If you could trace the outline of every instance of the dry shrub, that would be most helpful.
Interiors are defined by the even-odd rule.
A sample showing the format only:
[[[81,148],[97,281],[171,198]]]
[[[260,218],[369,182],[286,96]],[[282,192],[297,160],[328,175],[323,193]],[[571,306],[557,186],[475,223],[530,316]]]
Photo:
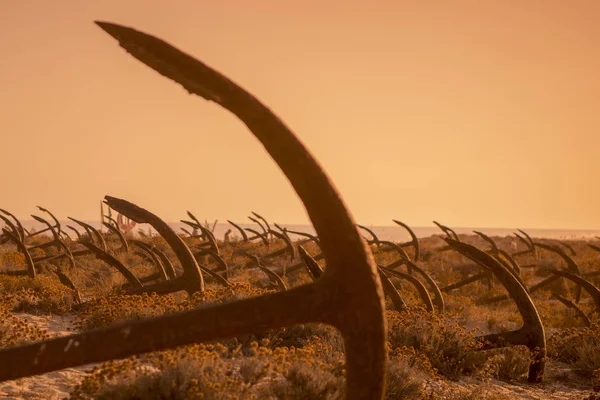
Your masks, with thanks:
[[[74,291],[61,284],[59,281],[46,276],[39,275],[34,279],[22,276],[4,276],[0,275],[0,304],[4,305],[9,310],[17,312],[30,312],[61,313],[70,310],[76,297]]]
[[[424,393],[424,386],[426,379],[437,377],[436,371],[427,357],[423,354],[418,353],[414,348],[401,347],[389,351],[389,358],[387,368],[386,395],[385,399],[420,398]]]
[[[30,323],[11,314],[9,310],[0,304],[0,348],[5,347],[11,347],[31,341],[42,340],[49,338],[48,333],[44,330],[38,328]]]
[[[595,370],[600,369],[600,325],[594,324],[589,327],[578,329],[570,329],[555,333],[549,338],[548,342],[549,352],[551,356],[571,364],[573,368],[574,372],[591,377]]]
[[[208,288],[203,292],[197,292],[187,300],[177,302],[174,294],[166,295],[149,294],[135,295],[113,295],[88,302],[78,315],[77,329],[84,330],[108,326],[118,322],[151,318],[161,315],[193,309],[212,304],[218,304],[237,299],[259,296],[270,291],[253,288],[250,284],[234,283],[228,288],[219,287]]]
[[[514,395],[509,395],[501,392],[496,389],[486,388],[485,384],[472,389],[460,389],[453,387],[448,387],[431,393],[429,397],[423,399],[434,400],[442,399],[449,400],[514,400]]]
[[[322,356],[334,357],[330,347],[316,339],[303,349],[282,347],[270,349],[268,341],[252,343],[253,354],[247,358],[239,349],[231,350],[222,345],[194,345],[182,347],[176,350],[153,353],[141,359],[133,358],[117,362],[107,362],[94,369],[72,392],[70,399],[130,399],[134,398],[153,399],[235,399],[244,398],[297,399],[343,399],[345,385],[343,356],[340,352],[335,357],[339,361],[334,364],[323,362]]]
[[[11,270],[23,270],[27,268],[24,255],[22,253],[15,251],[6,251],[0,254],[0,269]]]
[[[452,379],[458,379],[461,375],[471,373],[484,366],[485,361],[477,352],[482,346],[481,341],[475,338],[473,334],[453,321],[428,312],[422,309],[414,309],[403,312],[387,311],[388,327],[388,339],[392,349],[406,347],[415,349],[418,353],[423,354],[429,359],[433,368],[446,377]]]
[[[509,346],[506,347],[485,351],[487,359],[486,363],[488,369],[487,373],[491,376],[507,382],[515,380],[519,378],[528,372],[531,361],[531,354],[528,348],[524,346]]]
[[[475,331],[468,331],[454,320],[430,313],[422,309],[415,309],[400,313],[392,311],[388,312],[388,321],[389,327],[388,338],[390,342],[390,356],[392,360],[399,354],[407,361],[409,366],[425,373],[430,376],[436,376],[437,373],[449,379],[456,380],[466,375],[471,375],[481,378],[493,377],[506,381],[517,379],[528,371],[531,358],[529,350],[522,346],[511,346],[490,350],[482,351],[483,340],[474,336]]]

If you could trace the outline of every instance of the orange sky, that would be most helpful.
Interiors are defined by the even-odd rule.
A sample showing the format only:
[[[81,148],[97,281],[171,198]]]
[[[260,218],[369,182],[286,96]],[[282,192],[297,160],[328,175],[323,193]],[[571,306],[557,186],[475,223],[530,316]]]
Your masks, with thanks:
[[[98,219],[100,198],[105,194],[126,198],[173,222],[185,217],[186,208],[202,218],[243,220],[252,209],[279,223],[307,223],[305,211],[287,181],[248,130],[229,113],[186,92],[125,53],[116,42],[91,22],[98,19],[128,25],[156,35],[204,61],[254,93],[286,121],[325,166],[358,221],[367,224],[390,224],[392,217],[416,226],[430,225],[433,218],[450,226],[565,228],[600,228],[600,22],[600,2],[596,1],[337,1],[152,1],[148,0],[42,1],[3,1],[0,13],[0,115],[2,178],[0,205],[26,220],[38,204],[53,210],[61,218]]]

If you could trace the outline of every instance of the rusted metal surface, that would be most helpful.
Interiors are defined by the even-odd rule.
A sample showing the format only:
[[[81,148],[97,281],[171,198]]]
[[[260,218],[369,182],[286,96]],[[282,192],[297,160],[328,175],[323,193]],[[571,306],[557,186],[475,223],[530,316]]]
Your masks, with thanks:
[[[227,281],[229,278],[229,266],[221,255],[214,252],[210,250],[201,250],[193,255],[196,257],[205,255],[209,256],[217,263],[218,267],[213,270],[216,272],[224,272],[224,277]]]
[[[411,237],[411,241],[404,243],[400,244],[401,247],[407,247],[412,246],[414,249],[414,261],[419,261],[420,257],[420,246],[418,238],[412,229],[406,224],[398,220],[393,220],[393,222],[400,226],[401,226],[406,229]]]
[[[600,316],[600,290],[596,286],[586,279],[571,272],[559,270],[548,268],[547,271],[553,274],[569,280],[573,282],[581,288],[588,292],[588,293],[594,302],[597,311]]]
[[[84,242],[83,245],[89,250],[99,259],[103,261],[113,267],[126,278],[127,281],[135,288],[141,288],[142,285],[138,278],[126,267],[118,260],[114,257],[102,249],[93,244],[89,242]]]
[[[290,257],[290,260],[293,260],[297,258],[296,248],[295,247],[288,236],[286,235],[273,230],[269,230],[268,232],[275,237],[285,242],[286,247],[285,248],[288,253]]]
[[[271,229],[270,225],[266,219],[264,217],[257,213],[253,211],[252,210],[252,214],[255,216],[264,223],[267,231],[270,231]]]
[[[235,223],[229,220],[226,221],[237,229],[241,236],[243,241],[246,242],[248,241],[248,237],[245,231],[245,230]]]
[[[118,228],[118,225],[114,225],[109,223],[104,222],[103,224],[107,229],[115,234],[118,238],[121,244],[121,247],[115,250],[112,251],[117,252],[125,252],[125,253],[129,251],[129,245],[127,240],[123,234]]]
[[[47,213],[53,220],[55,224],[53,227],[53,228],[58,234],[59,236],[62,231],[62,228],[60,223],[58,219],[56,218],[54,214],[47,209],[43,207],[39,206],[37,206],[38,209],[43,212]],[[47,225],[50,226],[50,225],[51,224]]]
[[[316,283],[268,295],[141,321],[130,322],[107,328],[0,350],[0,381],[89,363],[124,357],[145,352],[172,348],[182,345],[240,335],[308,322],[323,322],[337,327],[343,335],[346,353],[347,398],[351,400],[382,399],[384,391],[386,356],[386,325],[382,287],[372,255],[360,236],[341,198],[322,168],[300,141],[272,112],[251,95],[222,75],[163,41],[130,28],[108,23],[97,23],[115,38],[128,52],[163,75],[183,85],[187,91],[219,104],[233,113],[245,123],[286,175],[302,201],[319,236],[328,267]],[[137,212],[129,212],[131,216],[146,222]],[[122,213],[117,204],[108,205]]]
[[[448,292],[454,290],[471,283],[479,281],[485,279],[489,279],[491,275],[490,271],[487,270],[475,275],[473,275],[453,284],[451,284],[440,289],[443,292]]]
[[[130,240],[130,242],[137,247],[143,251],[148,256],[150,261],[155,267],[161,279],[165,281],[170,280],[166,272],[161,260],[152,250],[151,246],[140,240],[134,239]]]
[[[251,237],[247,240],[251,241],[258,238],[258,239],[262,239],[261,240],[266,247],[269,247],[270,245],[269,241],[266,235],[263,234],[251,228],[245,228],[245,230],[254,234],[256,236],[252,237]]]
[[[432,300],[433,304],[437,307],[440,313],[445,313],[445,302],[441,290],[435,281],[428,273],[415,263],[411,261],[403,260],[398,260],[404,265],[405,265],[413,271],[422,277],[424,281],[428,284],[430,289],[436,295]],[[393,267],[387,266],[383,266],[384,271],[387,269],[393,269]]]
[[[266,227],[257,219],[253,217],[249,216],[248,215],[248,219],[250,219],[250,220],[258,225],[260,225],[259,226],[263,232],[263,236],[264,235],[268,237],[268,231]]]
[[[435,311],[433,303],[430,295],[425,286],[415,277],[409,274],[394,270],[385,268],[386,267],[380,267],[380,271],[383,271],[385,274],[393,276],[397,278],[405,280],[409,282],[414,286],[422,300],[424,304],[427,311],[431,312]]]
[[[202,274],[198,265],[190,249],[168,224],[151,212],[125,200],[110,196],[105,196],[105,201],[110,207],[138,224],[147,223],[151,225],[162,237],[175,253],[183,269],[183,281],[186,282],[185,289],[190,295],[197,291],[204,291],[204,284]]]
[[[372,230],[365,226],[358,224],[357,223],[357,227],[364,230],[370,234],[371,236],[371,240],[367,239],[366,238],[367,242],[372,242],[378,247],[380,247],[381,243],[378,237]]]
[[[381,248],[379,251],[383,252],[396,251],[400,257],[408,261],[410,261],[410,257],[408,255],[401,246],[393,242],[384,240],[379,240],[379,245],[384,245],[388,247]]]
[[[285,228],[287,234],[293,234],[304,237],[308,238],[309,240],[314,242],[318,247],[319,245],[319,240],[317,236],[308,233],[296,231]],[[304,242],[300,244],[308,243],[307,242],[307,241]]]
[[[305,267],[306,267],[308,273],[312,280],[315,281],[319,279],[323,272],[323,270],[316,261],[302,246],[298,246],[298,251]]]
[[[574,257],[577,256],[577,253],[573,247],[568,243],[564,241],[557,241],[558,245],[559,244],[566,249],[567,249],[570,254],[570,256]]]
[[[255,265],[268,277],[271,282],[275,285],[282,291],[286,291],[289,289],[287,285],[279,275],[274,272],[263,266],[259,258],[255,255],[247,253],[245,255],[252,260]]]
[[[13,219],[17,227],[17,229],[19,233],[20,240],[24,242],[27,233],[28,236],[28,234],[21,223],[19,219],[13,214],[3,209],[0,209],[0,212],[5,213],[3,214],[7,215]]]
[[[552,297],[556,299],[568,308],[574,310],[578,317],[581,318],[586,326],[590,326],[591,325],[591,321],[587,315],[575,304],[571,301],[565,298],[557,293],[552,293]]]
[[[433,221],[433,223],[437,225],[449,238],[452,238],[457,241],[460,241],[460,239],[454,230],[444,225],[443,225],[436,221]]]
[[[105,253],[108,249],[105,241],[104,238],[99,231],[89,224],[71,217],[67,217],[71,220],[84,228],[90,237],[91,241],[95,237],[102,249]]]
[[[67,225],[67,229],[68,228],[75,232],[77,236],[78,240],[79,241],[80,241],[81,243],[82,239],[81,235],[77,229],[70,225]]]
[[[543,249],[554,253],[558,255],[562,258],[566,265],[568,271],[576,275],[580,275],[580,270],[579,266],[572,257],[571,257],[563,250],[559,247],[538,242],[531,241],[534,247]],[[575,289],[575,299],[576,303],[579,303],[581,295],[582,286],[577,286]]]
[[[35,278],[37,274],[32,258],[28,250],[23,242],[18,238],[18,233],[14,233],[2,227],[2,231],[5,236],[17,246],[17,248],[24,256],[27,267],[28,273],[28,277]]]
[[[397,289],[390,279],[385,275],[379,267],[378,272],[380,280],[381,280],[384,294],[386,296],[391,300],[395,310],[400,312],[405,311],[409,308],[406,303],[400,295]]]
[[[545,330],[538,312],[528,292],[509,270],[505,267],[492,256],[466,243],[456,241],[447,237],[446,240],[453,249],[491,271],[505,288],[516,305],[523,320],[523,327],[515,331],[486,335],[482,337],[493,346],[501,345],[504,341],[516,345],[526,345],[533,354],[528,375],[528,381],[533,383],[542,382],[546,359],[546,345]]]

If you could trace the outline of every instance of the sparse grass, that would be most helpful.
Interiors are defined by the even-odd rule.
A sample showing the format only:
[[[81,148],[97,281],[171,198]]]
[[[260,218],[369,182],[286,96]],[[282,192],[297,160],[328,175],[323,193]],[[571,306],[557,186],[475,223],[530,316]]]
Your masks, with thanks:
[[[287,399],[343,399],[345,394],[344,345],[337,329],[321,324],[304,324],[198,345],[102,364],[75,387],[71,399],[221,399],[244,398]],[[521,317],[511,300],[484,306],[479,303],[480,299],[506,293],[497,281],[490,291],[486,281],[474,283],[445,294],[446,313],[441,315],[429,313],[420,308],[421,302],[413,287],[402,281],[394,281],[411,308],[408,312],[388,311],[389,360],[387,374],[387,399],[405,398],[424,399],[481,399],[500,400],[511,398],[498,391],[485,389],[485,383],[470,392],[458,390],[446,391],[443,385],[432,389],[431,382],[463,381],[467,378],[483,382],[493,378],[505,381],[524,381],[531,355],[526,348],[518,346],[482,351],[478,334],[510,331],[521,326]],[[205,291],[188,298],[183,294],[130,296],[122,294],[123,278],[111,268],[92,257],[80,257],[77,268],[64,267],[81,292],[94,299],[77,310],[77,329],[82,330],[109,326],[117,322],[147,318],[269,293],[268,283],[263,274],[245,266],[248,260],[241,254],[245,251],[260,255],[281,247],[266,248],[259,243],[238,243],[236,247],[223,245],[222,254],[230,265],[232,286],[225,288],[208,284]],[[554,375],[548,374],[547,379],[568,382],[574,370],[600,391],[600,327],[582,328],[582,323],[573,312],[551,298],[549,289],[533,293],[533,299],[548,330],[549,357],[571,364],[571,369]],[[70,311],[73,303],[72,292],[43,270],[37,278],[0,276],[0,347],[48,337],[47,333],[14,316],[9,312],[56,313]],[[438,237],[422,239],[422,252],[429,260],[419,264],[443,287],[473,273],[481,272],[481,268],[467,263],[461,256],[451,252],[437,253],[434,248],[443,245]],[[152,265],[134,254],[120,254],[119,258],[139,277],[155,272]],[[21,253],[9,250],[0,252],[0,268],[7,270],[25,269]],[[575,243],[583,271],[597,269],[597,256]],[[521,277],[529,286],[544,278],[534,269],[523,269]],[[299,272],[284,278],[291,287],[310,282],[305,273]],[[558,282],[550,288],[573,299],[573,284]],[[176,259],[162,239],[155,237],[150,240],[172,259]],[[397,259],[394,253],[375,254],[378,262],[385,265]],[[562,261],[551,256],[544,256],[543,264],[560,268]],[[593,311],[593,304],[584,296],[579,306],[586,313]],[[269,268],[278,268],[290,263],[287,258],[277,258]],[[532,255],[518,260],[524,264],[537,262]],[[464,237],[464,241],[486,246],[472,237]],[[208,257],[204,262],[211,268],[217,265]],[[308,250],[315,254],[320,250],[309,244]]]
[[[600,369],[600,325],[594,324],[592,326],[580,329],[571,329],[558,332],[550,337],[548,343],[551,356],[571,364],[575,372],[588,376],[592,376],[596,371]]]
[[[389,327],[388,338],[392,348],[413,348],[418,352],[425,355],[429,360],[434,368],[442,375],[451,379],[457,379],[462,375],[472,373],[483,367],[484,360],[478,356],[478,350],[482,348],[482,343],[475,338],[474,334],[461,327],[457,323],[434,314],[429,313],[421,309],[416,309],[404,312],[388,311],[387,316]]]
[[[49,336],[47,332],[24,320],[11,314],[9,310],[0,304],[0,348],[14,346],[31,341],[47,339]]]
[[[74,303],[75,293],[70,289],[60,283],[59,281],[48,276],[38,276],[34,279],[22,276],[16,277],[0,275],[0,305],[14,312],[45,313],[62,313],[70,310]]]

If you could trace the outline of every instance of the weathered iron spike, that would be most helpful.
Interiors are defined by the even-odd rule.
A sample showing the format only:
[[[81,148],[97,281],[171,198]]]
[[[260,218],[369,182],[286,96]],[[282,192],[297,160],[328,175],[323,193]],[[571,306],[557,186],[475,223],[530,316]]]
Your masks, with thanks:
[[[19,347],[0,350],[0,381],[82,364],[101,361],[203,341],[235,336],[309,322],[324,322],[335,326],[343,335],[346,358],[346,391],[348,400],[381,399],[384,392],[386,357],[386,325],[382,287],[372,255],[360,237],[341,198],[320,165],[292,132],[266,107],[253,96],[216,71],[158,38],[126,27],[104,22],[96,23],[116,39],[128,52],[165,76],[181,84],[190,92],[217,103],[232,112],[246,124],[287,176],[302,201],[319,237],[329,266],[318,282],[278,293],[162,317],[156,319],[132,322],[99,331],[44,341]],[[107,348],[102,343],[115,343]]]
[[[517,233],[513,233],[517,239],[518,239],[526,246],[529,251],[533,250],[533,248],[530,242],[522,236]]]
[[[286,244],[286,248],[288,252],[290,255],[290,260],[293,260],[297,258],[296,250],[293,244],[288,236],[278,232],[277,231],[269,230],[268,232],[277,238],[281,240]]]
[[[81,296],[79,291],[72,281],[61,269],[57,267],[52,271],[58,278],[61,283],[62,284],[67,287],[74,291],[75,297],[74,299],[76,304],[78,304],[82,303],[82,301]]]
[[[4,213],[10,217],[14,220],[19,232],[19,234],[20,240],[24,242],[26,235],[29,235],[29,233],[23,226],[18,218],[13,214],[3,209],[0,209],[0,212]]]
[[[520,229],[517,230],[524,235],[527,239],[529,243],[529,248],[534,250],[535,246],[533,239],[524,231]]]
[[[574,310],[579,317],[583,320],[586,326],[590,326],[591,322],[588,316],[575,304],[569,300],[561,296],[557,293],[552,293],[552,297],[556,298],[559,301],[564,305],[569,308]]]
[[[499,248],[498,253],[498,254],[506,259],[508,263],[512,266],[513,270],[518,274],[516,275],[520,275],[521,271],[519,264],[518,264],[514,258],[504,250]]]
[[[564,241],[557,241],[557,243],[558,243],[569,251],[570,255],[570,256],[574,257],[578,255],[577,254],[574,248],[568,243]]]
[[[61,227],[61,225],[59,221],[54,215],[54,214],[47,209],[39,206],[36,207],[41,211],[46,213],[50,215],[50,217],[54,220],[55,224],[54,228],[55,228],[58,234],[60,234],[62,230]]]
[[[80,240],[80,243],[82,238],[81,235],[77,229],[70,225],[67,225],[67,229],[68,228],[75,232],[77,236],[79,242]]]
[[[323,272],[323,270],[317,262],[302,246],[298,246],[298,252],[309,275],[314,282],[319,279]]]
[[[187,283],[186,290],[190,296],[195,292],[204,290],[204,283],[201,271],[190,249],[168,224],[159,217],[149,211],[123,199],[116,198],[111,196],[104,196],[112,209],[129,218],[137,223],[147,223],[152,226],[171,248],[177,257],[184,271],[183,276]]]
[[[456,283],[448,285],[448,286],[441,288],[441,292],[448,292],[452,290],[456,289],[471,283],[490,278],[491,272],[486,270],[486,271],[480,273],[466,278]]]
[[[573,258],[572,258],[564,251],[560,248],[556,246],[546,244],[539,242],[532,242],[535,247],[541,248],[559,255],[563,259],[566,264],[568,271],[576,275],[580,275],[580,269],[578,265]],[[575,290],[576,303],[579,303],[581,295],[582,286],[577,286]]]
[[[245,231],[240,226],[229,220],[227,220],[227,222],[236,228],[240,233],[244,242],[246,242],[248,241],[248,237]]]
[[[128,252],[129,250],[129,245],[127,240],[123,234],[118,227],[117,227],[112,224],[104,222],[103,225],[110,231],[116,234],[121,244],[121,247],[116,251],[121,252]]]
[[[515,303],[523,319],[523,327],[511,333],[483,336],[487,340],[495,340],[501,338],[509,339],[514,344],[524,344],[535,354],[529,368],[528,381],[533,383],[542,381],[545,366],[546,354],[546,347],[545,330],[537,310],[527,291],[509,270],[491,256],[471,245],[447,238],[444,240],[458,252],[490,270],[498,279],[505,288]]]
[[[598,252],[600,252],[600,246],[597,246],[592,244],[588,244],[589,247]]]
[[[71,220],[81,226],[86,230],[90,236],[90,237],[93,242],[93,238],[94,236],[97,240],[101,247],[104,252],[108,251],[108,248],[104,239],[104,238],[100,232],[91,225],[79,220],[75,219],[71,217],[67,217]]]
[[[197,228],[200,228],[202,225],[198,219],[188,210],[186,212],[189,217],[197,224]],[[204,233],[200,236],[204,239],[205,239],[204,231],[201,231]],[[184,222],[183,219],[182,222]]]
[[[271,230],[271,228],[268,222],[264,217],[257,213],[253,211],[250,212],[257,217],[259,219],[264,222],[265,226],[266,226],[266,230],[269,231]]]
[[[214,259],[219,266],[213,270],[216,272],[224,271],[225,279],[228,280],[229,278],[229,268],[223,257],[219,254],[207,249],[203,249],[193,254],[195,257],[207,255]]]
[[[115,228],[120,230],[118,222],[112,217],[108,215],[104,215],[104,218],[108,219]]]
[[[291,230],[286,228],[286,232],[289,234],[294,234],[300,236],[305,237],[311,240],[316,244],[319,245],[319,240],[317,236],[313,235],[308,233]]]
[[[159,257],[152,251],[151,246],[144,242],[140,240],[135,239],[131,239],[130,242],[136,246],[149,256],[152,263],[155,267],[160,276],[164,281],[168,281],[169,279],[163,264]]]
[[[251,228],[245,228],[245,230],[254,234],[255,236],[247,239],[250,241],[251,241],[255,239],[261,239],[261,240],[266,247],[269,247],[270,245],[269,241],[268,240],[264,235],[257,231]]]
[[[2,219],[8,227],[12,230],[13,234],[19,238],[19,240],[23,241],[20,237],[19,231],[16,225],[12,223],[9,219],[1,215],[0,214],[0,219]]]
[[[452,238],[457,241],[460,241],[460,239],[454,230],[453,230],[447,226],[441,224],[436,221],[433,221],[433,223],[437,225],[449,238]]]
[[[248,216],[248,220],[249,219],[255,223],[259,225],[259,226],[265,235],[269,234],[265,226],[263,226],[261,222],[257,219],[250,216]]]
[[[378,244],[383,245],[389,246],[388,247],[380,249],[380,252],[396,251],[400,257],[410,261],[410,257],[408,255],[401,246],[400,246],[393,242],[384,240],[380,240]]]
[[[263,266],[259,258],[255,255],[246,252],[245,254],[249,259],[253,261],[260,270],[263,271],[268,278],[273,284],[277,285],[280,291],[287,291],[288,289],[287,285],[279,275],[267,268]]]
[[[102,249],[89,242],[85,242],[81,244],[83,244],[88,250],[92,251],[97,258],[103,261],[114,268],[125,277],[128,282],[134,287],[142,287],[142,285],[137,277],[126,267],[118,260],[108,253]]]
[[[65,231],[64,230],[62,231],[61,232],[62,237],[63,235],[63,239],[67,239],[71,242],[73,242],[73,240],[71,236]]]
[[[380,271],[383,271],[383,273],[391,275],[395,277],[409,281],[417,290],[425,306],[426,310],[430,312],[434,312],[435,310],[431,297],[428,292],[423,283],[413,276],[399,271],[397,271],[380,266]]]
[[[358,224],[357,223],[357,227],[364,230],[369,233],[372,237],[372,241],[377,245],[378,248],[380,245],[380,241],[377,235],[370,229],[365,226]]]
[[[224,278],[215,272],[204,266],[200,264],[199,265],[200,269],[211,277],[218,283],[222,286],[226,287],[230,286],[229,282]]]
[[[445,304],[442,292],[439,287],[435,281],[431,276],[415,263],[407,260],[403,260],[406,265],[423,277],[423,278],[428,284],[435,295],[435,299],[432,299],[433,303],[437,306],[440,313],[445,313]],[[388,267],[383,267],[385,271],[385,269],[392,269]]]
[[[32,218],[37,221],[47,226],[47,227],[50,231],[54,239],[50,242],[46,243],[47,246],[54,246],[58,249],[56,250],[59,251],[61,246],[57,243],[61,243],[61,240],[59,234],[49,222],[43,218],[40,217],[35,215],[31,215]],[[36,246],[40,249],[42,247]]]
[[[494,240],[485,234],[479,231],[472,231],[479,236],[484,240],[490,244],[491,248],[491,252],[493,255],[497,255],[499,253],[499,249]]]
[[[176,276],[175,271],[173,264],[163,251],[161,250],[156,246],[152,244],[149,244],[149,245],[151,249],[160,259],[164,267],[166,272],[169,279],[175,279]]]
[[[412,246],[414,248],[415,254],[414,259],[415,261],[419,261],[420,255],[420,246],[418,238],[412,229],[406,224],[398,220],[393,219],[392,221],[406,229],[411,237],[412,241],[401,244],[399,245],[402,247]]]
[[[33,279],[37,275],[33,260],[28,250],[23,242],[19,239],[18,234],[14,234],[8,230],[2,227],[2,231],[6,237],[14,243],[17,247],[20,252],[24,255],[26,264],[27,264],[29,277]]]
[[[220,252],[216,239],[210,230],[200,225],[199,229],[203,232],[204,236],[209,243],[211,248],[215,253],[220,254]]]
[[[550,268],[546,268],[545,270],[553,274],[569,280],[575,283],[579,287],[585,289],[593,300],[595,304],[597,312],[600,314],[600,290],[593,284],[584,278],[571,272],[562,270],[558,270]]]
[[[385,273],[379,267],[378,269],[379,277],[382,283],[384,295],[390,298],[394,306],[395,310],[400,312],[408,310],[408,306],[404,300],[400,295],[397,289],[393,283]]]

